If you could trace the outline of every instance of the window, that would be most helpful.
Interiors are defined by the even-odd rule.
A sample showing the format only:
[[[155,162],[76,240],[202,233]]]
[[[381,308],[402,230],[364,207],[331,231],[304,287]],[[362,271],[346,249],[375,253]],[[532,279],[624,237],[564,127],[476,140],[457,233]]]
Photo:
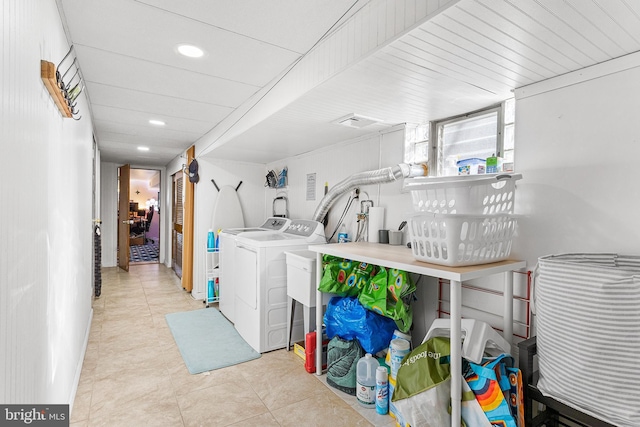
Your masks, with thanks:
[[[429,125],[407,126],[405,140],[405,162],[412,163],[428,163],[432,176],[458,175],[458,161],[467,160],[472,164],[484,164],[486,157],[497,156],[503,158],[502,171],[513,171],[514,165],[514,136],[515,102],[513,98],[485,109],[446,119],[429,123]]]
[[[515,114],[515,99],[511,98],[503,103],[504,118],[503,149],[503,155],[504,161],[502,170],[510,172],[514,171],[514,143],[515,139],[514,136]]]
[[[408,124],[405,129],[405,138],[404,161],[407,163],[412,163],[416,164],[421,163],[428,163],[430,147],[429,144],[429,124],[417,125],[410,125]]]

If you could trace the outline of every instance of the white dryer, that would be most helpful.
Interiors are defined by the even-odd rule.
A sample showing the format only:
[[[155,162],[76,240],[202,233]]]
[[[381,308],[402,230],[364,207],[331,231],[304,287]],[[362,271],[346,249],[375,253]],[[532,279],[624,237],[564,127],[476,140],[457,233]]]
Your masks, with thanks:
[[[239,235],[236,240],[235,301],[235,326],[240,335],[257,351],[261,353],[286,347],[287,341],[287,271],[285,251],[305,249],[310,245],[326,243],[323,225],[317,221],[307,220],[292,220],[288,227],[281,233],[249,233]]]
[[[233,228],[223,229],[219,234],[219,267],[220,271],[219,278],[219,303],[218,307],[228,320],[234,323],[235,313],[235,280],[234,278],[236,269],[235,258],[236,239],[239,235],[269,232],[273,233],[282,231],[290,224],[291,220],[286,218],[278,217],[270,217],[259,227]]]

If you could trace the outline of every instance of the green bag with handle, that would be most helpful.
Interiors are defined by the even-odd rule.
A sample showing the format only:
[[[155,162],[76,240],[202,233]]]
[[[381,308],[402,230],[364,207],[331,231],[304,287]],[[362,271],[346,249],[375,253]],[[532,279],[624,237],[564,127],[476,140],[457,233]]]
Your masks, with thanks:
[[[358,297],[361,304],[368,309],[386,317],[393,319],[401,332],[408,332],[412,324],[412,311],[410,303],[410,298],[416,288],[409,275],[406,271],[394,269],[387,269],[383,267],[379,267],[379,271],[362,290]]]
[[[451,398],[450,346],[448,337],[433,337],[417,347],[404,358],[396,376],[396,383],[391,400],[403,418],[410,426],[433,427],[451,426],[450,404]],[[471,427],[492,427],[473,393],[462,376],[457,379],[461,385],[461,425]]]
[[[371,264],[349,260],[328,255],[324,255],[323,260],[323,275],[318,288],[321,292],[330,293],[343,297],[350,296],[357,297],[362,290],[375,274],[376,270],[376,266]]]

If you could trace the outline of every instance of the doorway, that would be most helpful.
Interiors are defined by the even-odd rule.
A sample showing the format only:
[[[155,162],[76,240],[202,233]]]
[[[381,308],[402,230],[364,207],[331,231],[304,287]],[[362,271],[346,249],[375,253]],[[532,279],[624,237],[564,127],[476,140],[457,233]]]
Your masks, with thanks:
[[[161,174],[159,170],[149,169],[132,169],[130,170],[129,189],[129,221],[130,225],[129,238],[129,260],[130,264],[159,263],[160,233],[160,220],[161,212],[159,206],[160,194]]]

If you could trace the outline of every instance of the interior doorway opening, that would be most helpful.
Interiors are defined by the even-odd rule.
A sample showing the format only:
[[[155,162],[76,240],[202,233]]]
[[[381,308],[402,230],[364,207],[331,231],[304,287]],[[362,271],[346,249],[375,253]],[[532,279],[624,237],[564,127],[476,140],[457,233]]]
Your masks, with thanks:
[[[159,263],[160,236],[160,218],[161,214],[159,201],[160,197],[161,174],[159,170],[149,169],[132,169],[130,170],[129,191],[129,221],[130,225],[129,236],[129,260],[130,264],[147,263]]]

